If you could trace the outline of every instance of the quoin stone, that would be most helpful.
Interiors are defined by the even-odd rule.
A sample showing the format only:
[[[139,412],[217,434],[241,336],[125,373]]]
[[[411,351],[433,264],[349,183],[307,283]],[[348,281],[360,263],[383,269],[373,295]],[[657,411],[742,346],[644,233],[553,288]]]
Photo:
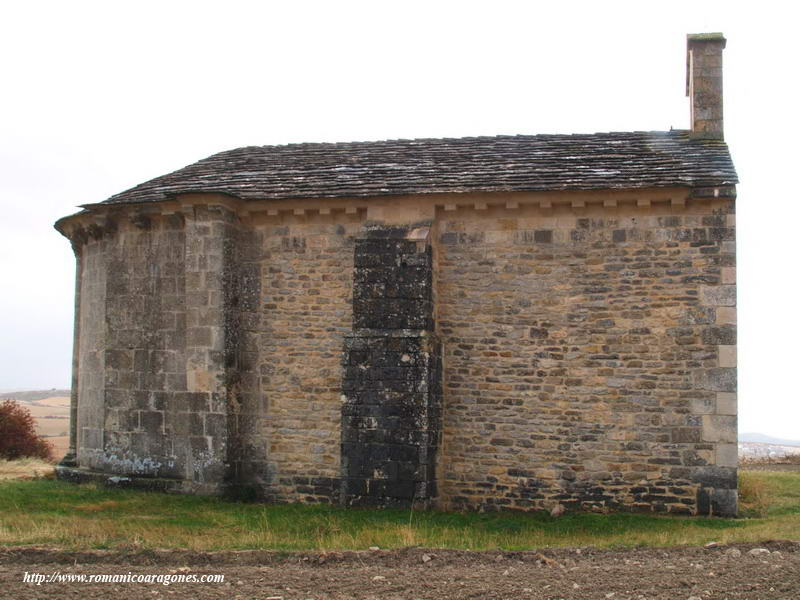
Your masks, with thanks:
[[[280,502],[320,502],[375,506],[428,506],[446,509],[627,510],[730,516],[737,512],[735,171],[722,132],[722,34],[688,35],[687,76],[691,126],[688,130],[570,135],[535,135],[250,147],[223,152],[94,204],[55,223],[71,242],[77,261],[70,450],[57,469],[61,478]]]

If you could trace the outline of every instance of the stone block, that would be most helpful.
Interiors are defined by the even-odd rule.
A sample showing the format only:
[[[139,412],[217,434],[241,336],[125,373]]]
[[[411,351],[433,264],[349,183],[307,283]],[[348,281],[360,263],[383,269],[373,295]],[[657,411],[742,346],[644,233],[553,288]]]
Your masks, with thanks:
[[[163,433],[164,420],[163,419],[163,413],[159,411],[141,411],[139,417],[139,424],[141,429],[148,433],[155,434],[159,434]]]
[[[737,341],[737,332],[736,325],[731,325],[725,325],[708,327],[703,330],[702,337],[703,344],[714,345],[735,345]]]
[[[723,415],[737,415],[737,394],[728,392],[720,392],[716,394],[716,414]]]
[[[700,289],[700,299],[703,304],[709,306],[736,306],[736,285],[721,285],[719,286],[702,286]]]
[[[187,344],[193,346],[210,347],[212,344],[212,331],[210,327],[194,327],[188,329],[186,333],[187,339]]]
[[[125,370],[133,369],[133,351],[119,350],[110,349],[105,351],[104,356],[105,364],[106,368]]]
[[[81,448],[102,449],[103,441],[103,433],[102,429],[85,427],[80,429],[80,438],[78,441]]]
[[[696,415],[711,414],[715,412],[715,399],[712,397],[691,398],[691,412]]]
[[[737,365],[737,345],[720,345],[718,349],[719,359],[719,366],[722,367],[735,368]]]
[[[719,442],[736,443],[738,430],[737,427],[737,420],[736,416],[722,415],[703,415],[702,440],[709,442]]]
[[[204,370],[189,370],[187,373],[187,386],[189,391],[194,392],[206,392],[211,391],[215,387],[214,376],[210,371]]]
[[[736,324],[737,318],[736,308],[732,307],[720,307],[716,309],[716,322],[718,325],[731,324]]]
[[[727,285],[736,283],[736,267],[723,267],[721,270],[722,279],[722,283]]]
[[[204,428],[195,434],[201,434],[221,440],[226,438],[227,417],[223,414],[212,413],[204,414]]]
[[[714,515],[722,517],[736,517],[738,513],[738,492],[736,487],[729,489],[715,489],[712,495],[712,510]]]
[[[709,369],[708,373],[709,389],[713,391],[722,392],[737,392],[737,369],[721,367],[719,368]]]
[[[701,432],[700,428],[692,427],[680,427],[672,429],[672,443],[693,443],[701,441]]]
[[[731,488],[717,488],[708,486],[700,488],[697,493],[697,514],[703,516],[732,517],[737,516],[738,510],[738,494],[735,486]],[[731,469],[735,477],[736,469]]]
[[[716,465],[719,467],[731,467],[736,468],[738,465],[738,443],[718,443],[715,448],[716,456]]]
[[[701,484],[703,487],[719,489],[736,489],[738,484],[737,475],[737,469],[730,467],[723,467],[712,465],[694,468],[692,471],[692,480],[697,483]]]

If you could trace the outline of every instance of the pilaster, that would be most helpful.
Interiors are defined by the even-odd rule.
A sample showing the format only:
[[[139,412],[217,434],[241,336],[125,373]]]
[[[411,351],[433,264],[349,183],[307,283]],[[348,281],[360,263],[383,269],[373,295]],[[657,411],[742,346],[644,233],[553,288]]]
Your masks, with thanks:
[[[441,440],[441,346],[434,333],[432,284],[433,280],[432,255],[427,228],[371,227],[356,241],[353,292],[353,332],[345,339],[342,417],[342,465],[341,502],[350,505],[398,505],[427,504],[436,497],[436,456]]]

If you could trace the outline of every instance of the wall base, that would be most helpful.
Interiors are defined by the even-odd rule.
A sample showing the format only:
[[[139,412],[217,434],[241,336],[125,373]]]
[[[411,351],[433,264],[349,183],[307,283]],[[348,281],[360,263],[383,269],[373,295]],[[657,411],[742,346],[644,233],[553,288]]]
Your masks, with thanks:
[[[221,495],[224,491],[217,485],[205,484],[170,478],[149,477],[130,475],[115,475],[109,473],[80,468],[66,466],[60,464],[55,467],[56,475],[59,480],[75,483],[96,483],[108,488],[133,489],[148,491],[195,494],[200,495]]]

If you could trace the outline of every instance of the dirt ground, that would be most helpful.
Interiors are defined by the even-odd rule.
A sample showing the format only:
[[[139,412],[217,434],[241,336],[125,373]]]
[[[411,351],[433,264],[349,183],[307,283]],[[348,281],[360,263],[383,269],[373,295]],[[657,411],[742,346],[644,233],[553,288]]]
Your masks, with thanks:
[[[201,553],[187,551],[141,552],[100,551],[71,553],[43,549],[13,548],[0,549],[0,598],[118,599],[173,598],[282,599],[286,600],[329,599],[464,599],[629,600],[800,599],[800,542],[781,541],[728,547],[602,550],[588,548],[548,550],[540,552],[479,552],[412,549],[385,551],[286,554],[256,551]],[[74,574],[224,575],[224,583],[78,583],[23,583],[24,574]]]

